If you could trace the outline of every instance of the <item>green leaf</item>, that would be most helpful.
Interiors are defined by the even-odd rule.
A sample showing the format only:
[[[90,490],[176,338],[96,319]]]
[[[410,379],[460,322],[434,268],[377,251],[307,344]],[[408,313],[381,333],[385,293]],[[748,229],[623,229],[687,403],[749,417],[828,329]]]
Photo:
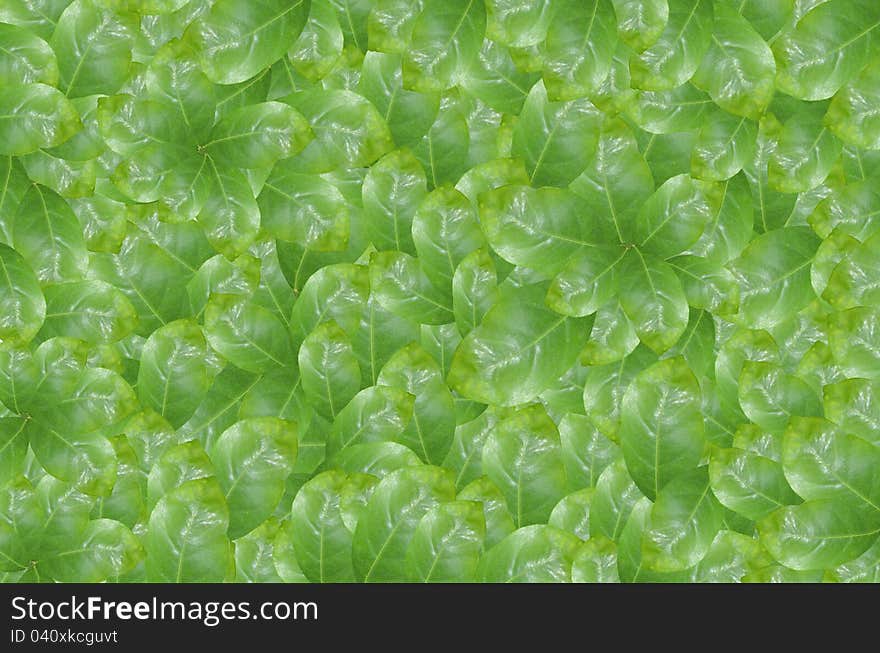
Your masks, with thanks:
[[[295,0],[288,2],[281,0],[259,0],[254,2],[239,0],[221,0],[194,21],[187,30],[185,37],[193,46],[198,54],[201,65],[210,80],[220,84],[231,84],[245,81],[282,57],[296,40],[306,23],[311,3],[307,0]]]
[[[579,583],[616,583],[620,582],[617,571],[617,564],[616,547],[614,543],[606,538],[600,536],[592,538],[588,541],[583,543],[579,548],[572,565],[572,582]]]
[[[436,505],[454,500],[455,494],[454,485],[448,473],[440,468],[429,466],[418,466],[399,470],[385,477],[376,487],[359,519],[354,533],[352,553],[355,573],[358,580],[369,582],[385,582],[405,577],[407,562],[407,550],[417,531],[421,519]]]
[[[744,117],[738,118],[719,111],[714,115],[712,120],[704,124],[700,131],[691,156],[691,167],[694,177],[708,181],[724,181],[731,178],[747,165],[754,160],[758,127],[756,123]]]
[[[598,109],[585,99],[577,99],[566,102],[551,102],[548,98],[544,83],[539,82],[532,86],[514,129],[511,153],[525,160],[529,181],[537,186],[566,186],[587,168],[596,152],[600,122]]]
[[[498,301],[484,317],[481,324],[465,336],[454,355],[447,381],[451,388],[467,398],[481,402],[508,406],[528,402],[546,389],[572,365],[586,340],[589,328],[589,318],[567,318],[551,311],[544,306],[544,287],[538,286],[518,289]],[[545,352],[555,352],[548,357]]]
[[[56,89],[41,83],[11,83],[4,85],[3,91],[0,95],[0,116],[4,117],[0,123],[0,154],[18,156],[37,151],[41,148],[58,145],[66,141],[83,127],[76,109],[70,101]]]
[[[771,363],[747,361],[744,365],[740,376],[739,399],[743,411],[751,420],[769,431],[782,431],[791,416],[821,416],[821,404],[819,398],[806,382],[795,376],[789,375]]]
[[[713,16],[713,3],[709,0],[668,0],[668,18],[663,31],[654,43],[630,61],[630,71],[633,86],[649,90],[664,90],[674,88],[684,83],[694,75],[711,43]]]
[[[751,21],[728,6],[716,3],[714,26],[710,46],[694,76],[693,83],[707,92],[718,106],[728,112],[756,121],[769,104],[773,96],[776,76],[776,64],[771,50]]]
[[[683,358],[677,357],[660,361],[638,374],[626,391],[621,410],[620,442],[627,468],[642,492],[650,498],[656,497],[664,485],[697,466],[702,458],[705,440],[703,420],[700,410],[700,386]]]
[[[19,476],[0,487],[0,570],[13,571],[27,568],[31,563],[33,553],[31,546],[36,542],[35,537],[39,535],[46,515],[34,489],[24,476]]]
[[[539,77],[538,73],[521,71],[517,67],[508,49],[495,41],[485,40],[475,61],[461,84],[471,94],[493,110],[503,113],[519,113],[531,87]]]
[[[722,524],[723,509],[714,496],[705,466],[681,475],[671,481],[658,493],[642,536],[641,562],[648,569],[659,572],[675,572],[693,567],[707,554]]]
[[[797,506],[781,508],[760,522],[758,528],[761,543],[776,558],[787,566],[797,570],[827,569],[855,559],[869,549],[880,535],[880,517],[875,512],[867,516],[864,511],[849,504],[828,500],[812,500]]]
[[[822,100],[832,96],[868,62],[870,33],[880,25],[880,14],[875,3],[863,0],[831,0],[819,4],[806,13],[793,28],[786,29],[774,43],[772,47],[778,66],[777,85],[782,92],[803,100]]]
[[[235,549],[235,558],[236,582],[248,582],[252,583],[263,582],[283,582],[275,567],[274,550],[275,541],[278,535],[279,525],[275,519],[269,519],[247,535],[237,539],[234,543]]]
[[[215,109],[224,105],[218,103],[218,92],[199,66],[197,55],[189,42],[173,39],[160,48],[153,57],[145,73],[145,86],[150,95],[160,101],[174,107],[187,129],[191,131],[194,139],[200,142],[208,136],[214,123]]]
[[[65,336],[72,337],[92,343],[104,343],[115,342],[124,338],[133,331],[137,323],[137,311],[124,294],[112,286],[102,281],[93,280],[56,284],[47,287],[44,293],[46,300],[46,318],[40,333],[44,337]]]
[[[481,248],[464,257],[455,270],[452,281],[453,310],[456,323],[461,333],[465,335],[477,327],[498,299],[498,291],[497,276],[494,263],[486,248]]]
[[[558,431],[542,407],[535,405],[518,411],[495,425],[485,442],[482,453],[483,468],[486,474],[501,490],[507,500],[508,507],[518,527],[546,521],[557,502],[565,495],[566,479]]]
[[[36,276],[23,257],[16,250],[0,243],[0,264],[4,273],[2,278],[4,282],[0,287],[0,297],[6,316],[0,323],[0,348],[5,349],[26,345],[39,331],[45,319],[46,313],[46,302]]]
[[[486,527],[482,505],[478,502],[457,500],[437,505],[429,510],[420,521],[408,545],[406,559],[409,580],[419,582],[473,582],[482,550]]]
[[[842,153],[842,144],[823,122],[824,103],[820,106],[808,106],[787,120],[779,134],[778,143],[769,156],[768,173],[768,180],[772,189],[784,193],[802,192],[818,187],[827,177]]]
[[[452,443],[456,424],[455,407],[452,394],[445,385],[441,370],[428,353],[419,345],[412,343],[395,353],[383,367],[377,379],[378,384],[401,389],[414,396],[412,419],[399,437],[399,441],[417,453],[425,463],[438,465],[444,460]]]
[[[374,52],[371,44],[371,51],[367,52],[363,61],[358,91],[373,104],[386,121],[395,142],[398,146],[412,146],[428,133],[434,123],[439,108],[440,98],[437,93],[422,93],[403,89],[402,58],[399,54],[382,54],[391,51],[380,46],[375,47],[382,52]],[[420,10],[420,3],[401,2],[397,0],[390,0],[398,6],[403,7],[408,11],[415,9],[414,15]],[[389,15],[379,9],[379,2],[370,16]],[[394,28],[405,29],[404,24],[395,24]]]
[[[208,392],[217,370],[212,370],[210,351],[202,329],[191,321],[180,320],[168,324],[153,332],[144,345],[139,367],[137,390],[142,404],[151,408],[164,417],[175,427],[179,427],[191,417]]]
[[[483,476],[470,483],[459,492],[457,499],[465,501],[473,501],[481,503],[485,526],[485,535],[483,543],[483,549],[488,550],[516,530],[513,519],[508,510],[504,496],[495,484],[487,477]]]
[[[369,169],[363,183],[362,197],[368,233],[373,245],[379,250],[400,250],[411,254],[415,253],[412,237],[413,217],[420,203],[427,193],[425,172],[413,154],[407,150],[395,150],[385,156]]]
[[[391,133],[384,117],[368,100],[354,92],[345,90],[313,90],[295,94],[285,99],[303,115],[311,127],[314,137],[294,161],[300,172],[328,172],[344,164],[349,167],[369,166],[394,147]]]
[[[349,243],[350,231],[350,211],[343,196],[337,187],[317,175],[308,175],[290,171],[289,166],[280,163],[274,167],[257,199],[260,215],[261,226],[272,235],[282,240],[295,242],[310,251],[329,252],[343,251]]]
[[[554,279],[548,291],[546,301],[548,306],[555,311],[564,315],[575,316],[585,316],[602,310],[609,302],[617,289],[616,277],[617,265],[624,257],[625,252],[616,248],[597,247],[590,250],[590,256],[575,256]],[[595,324],[591,337],[595,337],[597,327]]]
[[[555,100],[569,100],[592,95],[599,87],[609,74],[617,39],[616,29],[617,25],[612,0],[590,0],[586,2],[563,2],[558,6],[549,23],[546,38],[542,47],[544,60],[543,79],[549,96]]]
[[[403,80],[405,88],[420,92],[442,91],[452,86],[468,69],[478,54],[486,28],[486,9],[482,0],[424,0],[423,9],[413,24],[411,40],[404,56],[403,67]]]
[[[114,11],[104,3],[93,0],[74,0],[64,11],[58,20],[51,38],[51,45],[57,57],[60,75],[60,87],[69,98],[100,94],[108,95],[117,92],[130,74],[134,38],[138,30],[138,18],[134,13]]]
[[[571,490],[595,487],[602,472],[619,457],[619,448],[615,443],[600,432],[586,416],[569,413],[564,416],[558,426],[568,486]]]
[[[332,420],[360,390],[361,374],[359,364],[347,335],[333,320],[321,324],[305,339],[299,351],[298,360],[303,390],[306,398],[317,411],[325,417]]]
[[[229,510],[229,536],[234,539],[251,531],[271,515],[284,493],[285,481],[292,471],[297,453],[297,430],[295,424],[271,417],[256,417],[240,421],[222,433],[210,451],[211,459],[217,472],[217,479],[223,491]]]
[[[586,488],[563,497],[553,509],[548,520],[548,524],[569,532],[586,541],[590,538],[590,507],[594,489]]]
[[[613,242],[615,238],[621,243],[627,242],[632,234],[635,220],[642,205],[654,191],[654,182],[652,172],[639,149],[635,138],[629,127],[622,120],[611,120],[604,124],[600,132],[595,156],[589,159],[585,170],[571,182],[570,189],[587,201],[584,209],[592,214],[595,228],[604,240]]]
[[[784,475],[782,466],[778,462],[751,452],[735,448],[713,450],[709,466],[712,491],[724,506],[753,520],[758,520],[782,506],[797,504],[802,501],[790,487]]]
[[[595,247],[596,239],[589,224],[581,219],[582,201],[578,196],[567,190],[548,187],[537,189],[528,186],[508,185],[480,195],[479,214],[487,239],[497,253],[508,262],[553,274],[559,271],[570,258]]]
[[[620,285],[620,303],[641,341],[656,353],[663,353],[672,347],[685,331],[688,321],[687,297],[673,268],[667,263],[649,255],[645,255],[637,248],[630,248],[619,264],[618,281]]]
[[[453,288],[453,310],[455,306],[454,276],[461,262],[477,249],[485,246],[486,240],[476,213],[465,195],[453,188],[442,187],[434,190],[424,198],[413,215],[411,231],[415,249],[424,271],[434,285],[440,288]]]
[[[815,296],[810,283],[810,266],[818,245],[818,240],[811,230],[804,227],[787,227],[770,231],[755,238],[730,267],[740,286],[740,315],[744,322],[753,328],[766,328],[780,322],[785,317],[796,312],[808,304]]]
[[[858,76],[834,95],[825,118],[825,122],[834,134],[844,142],[858,147],[873,150],[880,149],[880,125],[869,107],[874,106],[880,101],[880,65],[874,63],[865,67]]]
[[[284,367],[293,365],[296,358],[288,333],[281,321],[266,309],[232,295],[215,295],[209,302],[205,312],[205,337],[213,349],[232,363],[248,371],[261,372],[276,366]]]
[[[877,279],[877,257],[880,250],[880,235],[876,234],[860,244],[856,242],[850,251],[841,253],[839,263],[834,266],[821,297],[839,311],[860,306],[877,306],[880,302],[877,289],[872,279]],[[845,237],[851,242],[851,237]]]
[[[393,472],[406,467],[419,466],[421,462],[417,455],[405,446],[395,442],[369,442],[361,444],[355,444],[343,450],[333,458],[333,464],[340,469],[349,473],[361,473],[383,478]]]
[[[292,312],[290,322],[294,345],[299,344],[321,322],[332,319],[348,334],[357,332],[370,292],[369,272],[365,266],[346,264],[337,264],[323,267],[308,279],[300,292]]]
[[[524,527],[515,531],[483,555],[479,563],[478,579],[483,582],[496,583],[532,583],[571,582],[572,565],[581,541],[575,536],[548,525],[539,524]]]
[[[380,305],[402,318],[426,324],[446,324],[455,320],[449,298],[431,284],[427,276],[421,268],[417,259],[401,251],[375,252],[370,259],[370,281],[372,293]]]
[[[259,168],[273,165],[277,160],[290,157],[301,151],[312,138],[311,129],[303,116],[290,106],[279,102],[265,102],[240,108],[224,116],[212,131],[209,141],[200,146],[200,150],[207,152],[212,158],[225,165],[247,168]]]
[[[875,445],[880,445],[880,387],[873,381],[857,378],[850,378],[823,386],[824,401],[823,405],[824,415],[828,420],[837,424],[842,431],[859,437]]]
[[[469,129],[466,112],[458,94],[454,89],[441,97],[435,119],[424,136],[411,147],[425,170],[430,189],[445,184],[455,184],[467,170],[471,135]]]
[[[198,215],[197,219],[212,247],[228,258],[234,258],[247,250],[257,237],[260,225],[260,215],[258,206],[245,176],[239,170],[218,168],[212,156],[206,156],[210,171],[206,182],[211,191]]]
[[[382,53],[401,53],[405,52],[410,41],[414,24],[419,15],[424,7],[424,3],[419,0],[413,2],[409,0],[374,0],[373,7],[368,16],[368,30],[370,50],[374,50]]]
[[[232,547],[226,533],[229,522],[229,513],[222,490],[215,479],[198,479],[188,481],[164,495],[151,513],[145,539],[147,579],[152,582],[222,582],[234,573],[234,560]]]
[[[695,256],[680,256],[667,261],[675,270],[681,282],[690,306],[708,311],[723,316],[735,315],[739,305],[739,288],[733,275],[727,268],[716,262]]]
[[[0,28],[0,39],[4,43],[3,50],[0,54],[0,82],[6,88],[14,84],[42,83],[52,86],[58,83],[59,71],[55,54],[46,42],[25,28],[16,25],[8,24],[4,21]]]
[[[67,203],[54,192],[44,187],[34,184],[23,197],[13,223],[13,243],[16,250],[27,259],[42,284],[81,280],[88,263],[88,256],[79,222]]]
[[[788,481],[797,493],[805,499],[830,499],[842,507],[849,505],[869,513],[877,511],[880,504],[880,483],[873,472],[874,466],[880,457],[880,449],[858,437],[841,433],[833,424],[819,418],[794,418],[785,433],[782,464]]]
[[[623,530],[635,505],[643,496],[629,474],[623,459],[619,458],[609,464],[598,478],[595,491],[591,499],[590,516],[590,531],[593,536],[602,535],[612,540],[617,541]]]
[[[324,77],[332,70],[343,51],[344,36],[336,13],[332,5],[318,2],[311,5],[308,21],[296,41],[288,52],[288,56],[296,70],[309,80],[316,81]]]
[[[622,41],[638,52],[645,50],[656,42],[663,32],[669,19],[669,9],[668,0],[612,0],[617,20],[617,30]]]
[[[669,179],[646,200],[635,221],[634,233],[640,251],[658,256],[665,259],[681,253],[696,243],[716,212],[713,202],[713,186],[685,175],[679,175]]]
[[[330,460],[352,446],[374,442],[389,442],[398,441],[412,418],[415,397],[404,390],[381,385],[366,388],[358,393],[337,415],[327,439],[327,455]]]
[[[291,511],[291,525],[292,543],[299,563],[308,579],[313,582],[354,582],[355,576],[352,559],[352,540],[354,531],[374,488],[378,481],[375,477],[360,473],[346,473],[339,471],[327,471],[312,478],[297,492]]]
[[[605,365],[621,360],[631,353],[639,344],[639,338],[632,323],[624,312],[619,302],[613,300],[600,308],[596,314],[589,341],[581,352],[579,359],[582,365]]]
[[[873,326],[878,312],[876,308],[860,307],[832,314],[829,319],[828,330],[828,340],[834,359],[848,378],[866,378],[872,380],[880,379],[880,357],[877,353],[877,335]]]
[[[81,540],[67,543],[65,547],[54,555],[40,562],[46,573],[57,582],[86,582],[95,583],[114,579],[132,570],[144,557],[143,547],[133,533],[122,523],[109,519],[98,519],[90,521]]]

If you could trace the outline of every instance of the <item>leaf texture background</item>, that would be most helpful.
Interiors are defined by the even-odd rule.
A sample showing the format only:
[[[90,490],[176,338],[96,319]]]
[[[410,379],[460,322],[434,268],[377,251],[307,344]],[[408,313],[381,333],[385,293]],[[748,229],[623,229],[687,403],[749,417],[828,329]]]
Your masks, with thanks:
[[[0,579],[4,582],[756,582],[783,581],[875,582],[880,580],[880,6],[875,0],[192,0],[154,1],[60,0],[0,5]]]

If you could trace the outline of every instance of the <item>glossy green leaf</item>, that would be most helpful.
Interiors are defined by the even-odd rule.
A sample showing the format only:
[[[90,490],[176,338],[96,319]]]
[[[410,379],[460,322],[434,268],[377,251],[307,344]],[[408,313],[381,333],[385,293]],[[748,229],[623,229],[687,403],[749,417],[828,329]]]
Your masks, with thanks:
[[[482,453],[483,468],[488,477],[499,487],[507,500],[508,507],[518,527],[545,522],[554,506],[565,494],[566,478],[558,432],[555,426],[541,406],[532,406],[521,410],[496,425],[486,439]]]
[[[226,533],[229,522],[229,512],[221,489],[215,479],[199,479],[186,482],[164,496],[152,511],[145,540],[147,578],[155,582],[222,581],[234,574],[234,561],[232,547]]]
[[[470,582],[474,580],[485,536],[486,526],[482,506],[479,502],[458,500],[440,504],[428,511],[420,521],[407,547],[407,567],[410,580],[418,582]]]
[[[236,110],[225,116],[214,128],[208,141],[199,147],[214,159],[224,165],[248,168],[257,168],[270,166],[278,160],[290,157],[301,151],[312,138],[310,127],[303,116],[290,106],[279,102],[268,102],[246,106]]]
[[[727,112],[753,120],[759,118],[772,99],[776,74],[776,63],[770,48],[756,29],[753,22],[723,3],[716,3],[714,24],[711,45],[695,74],[693,82],[708,93],[716,104]]]
[[[296,359],[295,353],[291,345],[289,336],[281,321],[266,309],[242,300],[232,295],[215,295],[208,304],[205,313],[205,337],[213,349],[243,369],[255,372],[260,372],[275,366],[283,367],[292,365]]]
[[[571,582],[572,565],[580,542],[575,536],[548,525],[540,524],[518,529],[483,555],[480,562],[478,577],[482,582],[499,583],[528,583]]]
[[[303,389],[306,399],[310,401],[317,411],[329,419],[333,419],[357,393],[360,388],[361,372],[357,358],[346,334],[334,321],[321,323],[305,340],[299,350],[298,361]]]
[[[500,300],[484,317],[482,323],[465,337],[454,355],[447,381],[452,388],[467,398],[486,403],[513,405],[527,402],[534,398],[571,366],[588,335],[588,318],[569,318],[556,314],[545,307],[542,287],[521,289]],[[546,351],[554,351],[552,358],[541,354]]]
[[[193,44],[205,73],[214,83],[231,84],[247,80],[282,57],[296,40],[306,23],[311,3],[307,0],[294,0],[290,2],[279,0],[260,0],[256,2],[244,2],[240,0],[223,0],[214,5],[191,24],[185,36]]]
[[[389,442],[398,441],[412,418],[414,406],[415,397],[404,390],[381,385],[377,385],[365,389],[358,393],[337,415],[327,441],[327,454],[330,459],[349,448],[357,445],[375,442]]]
[[[707,0],[668,0],[668,19],[662,32],[653,44],[630,61],[630,70],[633,86],[650,90],[663,90],[677,87],[690,79],[698,69],[701,60],[709,47],[712,34],[713,16],[713,3]]]
[[[641,341],[656,353],[663,353],[673,346],[685,331],[688,320],[687,298],[673,267],[663,261],[643,253],[637,248],[630,248],[619,264],[618,281],[621,289],[620,303]]]
[[[663,32],[669,18],[670,8],[667,0],[612,0],[617,20],[617,28],[620,38],[630,47],[637,51],[642,51],[654,44]]]
[[[702,457],[705,439],[703,421],[699,409],[700,388],[695,378],[682,357],[676,357],[659,362],[640,373],[629,387],[623,399],[620,435],[621,448],[628,470],[639,487],[648,497],[656,497],[664,485],[697,466]]]
[[[270,417],[259,417],[240,421],[222,433],[210,451],[212,461],[229,510],[229,536],[234,539],[250,531],[269,517],[282,497],[287,476],[292,472],[297,453],[297,436],[295,424]]]
[[[4,116],[0,124],[0,154],[18,156],[63,143],[69,139],[83,127],[78,114],[72,103],[55,88],[41,83],[12,83],[4,86],[3,92],[0,96],[0,115]]]
[[[795,27],[785,30],[773,44],[773,51],[778,65],[777,85],[783,92],[803,100],[821,100],[830,97],[862,68],[869,58],[869,35],[880,23],[880,14],[875,3],[859,0],[834,0],[816,5],[800,19]]]
[[[316,476],[305,484],[296,495],[291,512],[292,543],[299,563],[307,577],[314,582],[354,582],[355,576],[352,560],[352,537],[360,517],[377,482],[376,478],[366,474],[356,473],[347,474],[340,471],[329,471]]]
[[[612,0],[592,0],[585,3],[565,2],[557,6],[548,27],[543,49],[544,66],[543,79],[549,96],[555,100],[568,100],[591,95],[605,79],[610,72],[612,58],[616,44],[616,20]]]
[[[864,512],[850,505],[828,500],[812,500],[797,506],[781,508],[760,522],[758,526],[761,541],[771,554],[789,567],[799,570],[826,569],[854,559],[870,548],[880,535],[880,518],[874,513],[866,517]]]
[[[543,82],[538,82],[532,87],[514,130],[511,153],[524,159],[530,183],[540,186],[548,185],[563,186],[567,185],[586,169],[596,152],[600,120],[598,111],[587,99],[578,99],[565,102],[550,102]]]
[[[60,75],[60,87],[68,98],[97,94],[111,94],[117,92],[130,74],[134,36],[138,30],[136,15],[127,11],[117,12],[104,3],[93,0],[75,0],[64,11],[58,20],[50,42],[57,57]]]
[[[875,63],[864,68],[857,77],[835,94],[825,118],[826,123],[834,134],[844,142],[862,148],[873,150],[880,149],[880,124],[870,108],[880,102],[880,67]]]
[[[752,241],[737,260],[731,264],[731,269],[740,286],[740,314],[746,323],[754,328],[765,328],[781,321],[783,317],[806,306],[815,297],[810,282],[810,266],[819,241],[810,230],[803,227],[787,227],[763,234]]]
[[[486,28],[486,8],[482,0],[424,0],[423,9],[413,23],[411,40],[405,54],[403,64],[403,79],[405,87],[419,92],[441,91],[454,85],[478,54]]]
[[[720,449],[712,452],[709,468],[712,489],[715,495],[724,506],[756,521],[782,506],[798,504],[802,501],[792,490],[785,478],[782,466],[775,461],[754,453],[738,449]]]
[[[394,249],[415,254],[412,238],[412,229],[413,217],[420,203],[427,193],[425,173],[417,159],[408,150],[397,150],[388,154],[371,167],[364,180],[362,191],[362,196],[368,233],[373,245],[379,250]]]
[[[356,579],[367,582],[381,582],[403,577],[406,573],[407,561],[407,550],[417,531],[422,518],[435,506],[453,500],[455,496],[454,486],[448,474],[440,468],[429,466],[421,466],[402,469],[387,476],[376,486],[359,519],[354,532],[352,552]]]

